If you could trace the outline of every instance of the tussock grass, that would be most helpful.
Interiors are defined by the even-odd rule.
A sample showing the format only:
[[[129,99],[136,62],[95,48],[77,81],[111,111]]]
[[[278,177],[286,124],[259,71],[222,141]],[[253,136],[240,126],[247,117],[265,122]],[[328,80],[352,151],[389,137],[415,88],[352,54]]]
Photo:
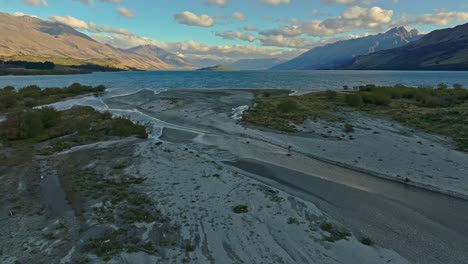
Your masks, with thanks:
[[[455,84],[453,88],[447,88],[447,85],[440,85],[436,88],[428,87],[413,88],[400,85],[389,87],[383,87],[372,85],[356,87],[354,92],[333,93],[329,91],[312,93],[301,96],[266,98],[255,98],[255,107],[246,113],[243,120],[248,123],[268,128],[289,132],[295,132],[296,128],[292,124],[300,125],[308,118],[314,119],[318,118],[330,121],[342,122],[345,115],[350,108],[377,116],[388,118],[426,132],[450,136],[461,150],[468,151],[468,90],[462,89],[460,84]],[[349,127],[345,130],[350,131]]]

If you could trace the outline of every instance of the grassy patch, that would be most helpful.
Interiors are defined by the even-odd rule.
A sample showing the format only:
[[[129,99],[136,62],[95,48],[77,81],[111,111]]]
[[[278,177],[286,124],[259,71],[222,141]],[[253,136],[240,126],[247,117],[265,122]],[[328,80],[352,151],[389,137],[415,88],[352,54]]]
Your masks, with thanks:
[[[244,116],[244,121],[256,125],[288,132],[293,132],[296,130],[291,125],[291,123],[302,124],[306,118],[322,118],[334,120],[340,119],[338,116],[333,114],[335,111],[336,105],[328,102],[330,97],[329,92],[325,92],[321,93],[317,93],[300,96],[282,97],[259,97],[255,99],[255,107],[249,110]],[[334,101],[338,99],[330,99]]]
[[[288,222],[286,222],[290,225],[294,225],[292,224],[296,225],[299,225],[300,223],[300,222],[297,218],[291,217],[289,219],[288,217]]]
[[[241,214],[248,213],[249,210],[247,205],[238,205],[234,207],[233,208],[233,212],[237,214]]]
[[[368,237],[365,237],[361,239],[360,242],[365,245],[370,246],[374,245],[374,244],[373,240]]]
[[[154,203],[148,195],[139,192],[135,184],[142,183],[138,178],[128,177],[124,175],[113,175],[111,180],[108,176],[90,169],[81,169],[82,164],[75,163],[64,160],[60,164],[60,179],[68,199],[79,216],[84,216],[80,213],[84,208],[88,208],[92,204],[101,204],[97,207],[93,207],[92,214],[92,218],[96,221],[106,226],[111,224],[118,228],[118,230],[112,230],[87,241],[84,248],[85,251],[95,255],[106,261],[119,254],[126,251],[130,253],[137,252],[144,252],[148,254],[155,254],[159,252],[158,247],[174,246],[174,242],[148,240],[144,241],[140,239],[142,231],[135,226],[135,223],[149,223],[157,221],[162,224],[168,220],[160,216],[160,212],[156,210]]]
[[[354,128],[352,124],[347,123],[347,124],[344,125],[344,132],[346,133],[350,133],[354,132]]]
[[[90,107],[76,107],[69,110],[58,112],[51,108],[36,109],[7,114],[7,120],[0,124],[0,138],[4,143],[11,144],[22,142],[36,143],[51,140],[50,146],[45,148],[40,151],[41,154],[46,155],[65,150],[75,146],[92,143],[119,137],[124,137],[135,136],[141,138],[147,138],[146,126],[135,124],[128,120],[123,118],[114,118],[108,113],[101,113],[96,111]]]
[[[7,86],[0,90],[0,113],[15,112],[26,110],[34,107],[53,103],[77,96],[87,94],[99,94],[105,91],[106,87],[101,85],[95,87],[83,85],[76,83],[64,88],[45,88],[43,89],[34,85],[28,86],[18,90],[11,86]]]
[[[244,121],[256,125],[288,132],[294,132],[295,128],[291,124],[301,125],[307,118],[318,118],[330,121],[343,121],[343,117],[350,108],[378,116],[388,118],[426,132],[449,136],[456,142],[460,150],[468,151],[468,90],[462,89],[457,84],[453,89],[442,86],[435,88],[413,88],[400,85],[392,87],[380,87],[373,85],[357,87],[356,92],[334,93],[329,91],[306,94],[302,96],[280,97],[258,97],[254,100],[256,106],[248,111],[244,116]],[[352,132],[352,127],[345,123],[344,132]]]
[[[341,240],[346,239],[352,235],[348,232],[349,231],[336,229],[333,225],[333,224],[326,222],[325,222],[320,225],[320,227],[321,229],[326,232],[329,233],[329,236],[328,236],[324,239],[329,242],[333,242]]]

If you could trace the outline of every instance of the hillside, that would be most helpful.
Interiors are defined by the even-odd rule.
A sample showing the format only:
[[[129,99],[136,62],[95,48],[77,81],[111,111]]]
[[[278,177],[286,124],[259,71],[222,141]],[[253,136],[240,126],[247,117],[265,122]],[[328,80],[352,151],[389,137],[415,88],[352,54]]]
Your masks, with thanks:
[[[222,65],[215,65],[217,66],[208,67],[197,69],[197,71],[234,71],[235,69],[231,67]]]
[[[356,58],[355,62],[348,69],[365,70],[468,70],[468,23],[457,27],[433,31],[418,41],[409,44],[399,48],[387,50]]]
[[[183,58],[173,53],[171,53],[159,47],[152,45],[143,45],[127,49],[126,51],[134,53],[146,58],[150,60],[160,60],[178,69],[194,69],[195,66],[188,62]]]
[[[274,67],[275,70],[305,70],[328,69],[338,68],[344,65],[347,65],[353,62],[354,58],[361,55],[366,55],[373,52],[402,46],[410,42],[420,39],[422,37],[417,30],[408,31],[403,27],[394,28],[385,33],[354,39],[340,41],[320,47],[315,48],[305,53],[294,59]]]
[[[125,69],[139,69],[143,70],[154,69],[165,69],[174,68],[173,66],[157,58],[149,58],[133,53],[128,52],[100,43],[68,26],[58,23],[46,21],[27,16],[15,16],[4,13],[0,13],[0,59],[5,60],[51,61],[57,64],[70,65],[76,65],[90,63],[106,66],[110,66]]]
[[[265,58],[263,59],[242,59],[230,64],[227,65],[238,70],[266,70],[271,68],[285,61],[278,58]]]

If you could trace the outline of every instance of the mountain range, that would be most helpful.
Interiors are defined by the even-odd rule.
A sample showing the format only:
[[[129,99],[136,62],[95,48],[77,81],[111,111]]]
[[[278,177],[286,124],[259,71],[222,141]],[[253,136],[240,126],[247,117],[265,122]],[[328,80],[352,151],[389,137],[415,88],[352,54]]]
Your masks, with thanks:
[[[258,59],[241,59],[232,63],[226,65],[237,70],[267,70],[285,61],[279,58],[266,58],[260,59],[262,58]]]
[[[123,69],[148,70],[159,69],[190,68],[190,64],[185,62],[183,58],[177,56],[161,50],[143,51],[146,47],[140,48],[136,48],[132,51],[119,49],[96,41],[84,34],[66,25],[54,22],[45,21],[29,16],[15,16],[0,12],[0,59],[7,60],[17,60],[40,61],[48,60],[60,64],[70,65],[83,64],[94,64],[115,67]],[[157,57],[161,54],[161,58]]]
[[[274,70],[307,70],[330,69],[338,68],[352,63],[357,56],[364,55],[378,51],[393,48],[400,47],[413,41],[420,39],[423,36],[416,30],[407,31],[404,27],[398,27],[390,30],[385,33],[347,40],[340,41],[320,47],[314,48],[307,52],[291,60],[273,67]]]
[[[167,51],[157,46],[153,45],[144,45],[126,49],[125,51],[137,54],[150,60],[160,60],[168,64],[173,66],[178,69],[195,69],[196,66],[187,61],[183,58],[173,53]]]
[[[468,23],[457,27],[433,31],[419,40],[398,48],[381,51],[365,56],[357,57],[353,64],[346,69],[365,70],[468,70]]]
[[[434,31],[424,36],[416,30],[408,30],[403,27],[396,27],[384,33],[358,38],[340,41],[312,49],[293,59],[285,62],[278,58],[248,59],[243,59],[230,63],[207,59],[195,59],[190,61],[180,56],[153,45],[146,45],[125,49],[121,49],[101,43],[67,25],[55,22],[47,21],[28,16],[16,16],[0,12],[0,61],[22,61],[39,62],[50,61],[63,66],[95,65],[126,70],[148,70],[191,69],[222,64],[238,70],[263,70],[267,69],[284,70],[350,69],[355,70],[468,70],[468,24],[461,25],[456,27]]]

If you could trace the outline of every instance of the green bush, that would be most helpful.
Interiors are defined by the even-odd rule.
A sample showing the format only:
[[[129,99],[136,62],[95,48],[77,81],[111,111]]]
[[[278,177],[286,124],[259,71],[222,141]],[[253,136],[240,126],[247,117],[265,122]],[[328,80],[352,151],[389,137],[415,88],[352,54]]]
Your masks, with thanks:
[[[35,85],[31,85],[23,88],[18,91],[19,96],[23,97],[24,98],[37,98],[42,96],[42,89],[39,87]]]
[[[36,111],[23,111],[25,112],[11,113],[7,115],[7,121],[3,122],[1,131],[2,133],[2,137],[11,140],[18,140],[31,138],[35,137],[39,135],[43,132],[44,128],[41,118],[40,113]]]
[[[0,111],[3,111],[14,107],[17,103],[17,95],[15,91],[13,91],[4,89],[0,91]]]
[[[328,90],[324,92],[325,95],[327,99],[331,100],[335,99],[338,95],[338,93],[336,91]]]
[[[60,113],[55,110],[54,108],[50,107],[44,107],[39,110],[41,121],[45,129],[51,128],[55,126],[59,123],[60,119]]]
[[[354,93],[346,95],[345,100],[345,101],[349,106],[353,107],[357,107],[361,106],[363,102],[363,98],[357,93]]]
[[[248,206],[246,205],[240,205],[233,207],[233,212],[237,214],[241,214],[248,213],[249,209],[248,211]]]
[[[444,83],[440,83],[437,85],[437,89],[447,89],[448,87],[448,85]]]
[[[388,106],[391,102],[391,98],[388,96],[384,94],[378,94],[374,95],[374,103],[375,105],[384,106]]]
[[[362,98],[364,103],[369,104],[371,104],[379,106],[387,106],[391,103],[391,99],[390,96],[387,95],[381,92],[382,93],[373,93],[365,92],[367,93],[362,93]]]
[[[371,92],[375,90],[376,88],[377,90],[377,86],[373,84],[367,84],[369,85],[361,86],[359,87],[359,91],[362,92]]]
[[[354,132],[354,128],[352,124],[347,123],[347,124],[344,125],[344,132],[346,133],[350,133]]]
[[[282,101],[282,102],[278,104],[277,109],[281,112],[286,113],[290,113],[299,110],[299,106],[297,102],[289,99],[286,99]]]
[[[369,246],[375,245],[374,244],[373,240],[367,237],[365,237],[360,240],[362,244]]]

